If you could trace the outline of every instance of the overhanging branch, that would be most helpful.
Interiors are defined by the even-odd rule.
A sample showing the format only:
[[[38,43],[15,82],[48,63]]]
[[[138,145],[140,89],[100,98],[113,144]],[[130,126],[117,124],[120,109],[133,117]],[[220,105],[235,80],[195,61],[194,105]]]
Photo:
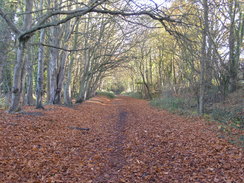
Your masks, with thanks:
[[[57,49],[69,52],[73,52],[82,51],[89,49],[89,48],[75,49],[68,49],[59,47],[52,45],[50,45],[42,43],[33,43],[30,45],[37,46],[41,46],[39,45],[43,46]]]
[[[12,21],[2,9],[0,7],[0,15],[5,21],[8,25],[14,34],[18,36],[21,32]]]

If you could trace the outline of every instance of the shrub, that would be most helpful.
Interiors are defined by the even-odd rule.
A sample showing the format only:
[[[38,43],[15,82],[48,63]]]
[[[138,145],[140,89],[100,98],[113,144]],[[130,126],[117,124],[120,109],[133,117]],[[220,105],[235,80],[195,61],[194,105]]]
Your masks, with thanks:
[[[212,110],[210,114],[211,114],[212,119],[220,122],[225,123],[231,118],[231,114],[230,112],[223,109],[216,108]]]
[[[236,127],[242,129],[244,129],[244,118],[242,110],[242,107],[238,107],[231,109],[225,108],[227,109],[217,108],[212,109],[210,114],[212,119],[226,124]]]
[[[150,102],[152,106],[158,107],[164,109],[172,111],[180,110],[181,109],[185,109],[185,105],[186,103],[184,99],[175,97],[165,97],[163,98],[158,98],[154,99]]]
[[[114,93],[105,91],[98,91],[97,94],[99,96],[105,96],[112,99],[112,98],[116,98],[115,97]]]
[[[124,96],[128,96],[133,98],[142,99],[142,94],[138,92],[128,92],[123,94]]]

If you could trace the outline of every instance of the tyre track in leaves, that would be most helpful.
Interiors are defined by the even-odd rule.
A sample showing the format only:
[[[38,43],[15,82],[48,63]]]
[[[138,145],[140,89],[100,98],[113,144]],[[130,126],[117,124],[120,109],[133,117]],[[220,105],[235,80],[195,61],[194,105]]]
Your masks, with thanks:
[[[117,115],[116,113],[117,119],[113,128],[112,135],[113,136],[112,141],[109,145],[108,149],[110,149],[107,167],[106,167],[104,172],[96,178],[93,182],[96,183],[111,183],[118,182],[121,177],[120,172],[126,164],[126,159],[124,149],[124,145],[126,142],[126,137],[125,133],[127,121],[128,112],[123,100],[121,103],[120,98],[119,100],[115,100],[113,103],[114,107],[116,107]]]
[[[111,150],[108,156],[107,168],[97,182],[102,183],[121,183],[125,182],[132,183],[146,183],[189,182],[231,182],[236,183],[243,182],[243,174],[244,162],[242,150],[230,144],[223,139],[217,138],[214,126],[208,125],[205,121],[200,118],[188,118],[150,107],[146,101],[124,97],[120,97],[113,102],[113,108],[116,108],[117,121],[112,122],[116,124],[114,128],[114,133],[112,137]]]
[[[119,113],[119,118],[116,125],[115,130],[116,135],[114,140],[112,144],[113,149],[110,155],[109,165],[116,171],[119,171],[123,166],[125,162],[125,160],[123,150],[123,144],[125,143],[126,139],[126,137],[124,133],[125,129],[127,114],[127,112],[123,111]]]

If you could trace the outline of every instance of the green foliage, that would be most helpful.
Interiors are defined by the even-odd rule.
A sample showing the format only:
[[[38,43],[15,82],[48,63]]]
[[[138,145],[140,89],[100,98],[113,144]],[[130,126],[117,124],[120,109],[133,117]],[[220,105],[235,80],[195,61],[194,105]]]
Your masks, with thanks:
[[[7,109],[8,107],[8,105],[5,98],[0,96],[0,109]]]
[[[185,107],[187,103],[185,99],[174,97],[164,97],[162,98],[158,98],[154,99],[150,102],[152,106],[153,106],[164,109],[171,111],[174,111],[181,110],[185,109]]]
[[[210,120],[218,121],[217,122],[219,123],[219,127],[218,125],[221,135],[221,137],[226,139],[231,143],[241,147],[244,148],[244,135],[243,137],[244,124],[243,107],[238,105],[234,107],[218,107],[211,109],[210,113],[209,111]]]
[[[238,140],[241,145],[241,147],[243,147],[244,149],[244,135],[240,135],[239,139]]]
[[[230,119],[231,115],[231,114],[230,112],[223,109],[219,109],[215,108],[217,109],[213,109],[211,113],[212,118],[217,121],[225,123]]]
[[[240,129],[244,129],[244,118],[242,110],[242,107],[238,107],[231,109],[225,108],[227,109],[217,108],[212,109],[211,113],[210,114],[212,119],[218,121],[227,125],[235,127]]]
[[[116,98],[115,97],[114,93],[106,91],[98,91],[97,94],[99,96],[105,96],[112,99],[112,98]]]
[[[183,101],[182,100],[177,98],[170,97],[168,98],[158,98],[151,101],[151,103],[152,105],[163,109],[167,109],[171,111],[173,111],[182,107],[183,103]]]
[[[124,96],[128,96],[133,98],[142,99],[142,94],[138,92],[126,92],[128,93],[123,93]]]

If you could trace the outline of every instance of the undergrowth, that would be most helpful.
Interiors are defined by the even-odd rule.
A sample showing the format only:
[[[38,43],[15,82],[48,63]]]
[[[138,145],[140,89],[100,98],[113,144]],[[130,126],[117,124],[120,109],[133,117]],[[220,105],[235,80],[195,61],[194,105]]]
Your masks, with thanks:
[[[99,96],[104,96],[112,99],[115,98],[115,94],[112,92],[102,91],[98,91],[97,94]]]
[[[243,148],[244,148],[244,137],[243,133],[244,129],[244,121],[243,108],[240,106],[233,108],[224,108],[226,109],[220,108],[216,108],[212,109],[210,114],[211,120],[217,121],[219,123],[218,126],[221,133],[222,137],[226,138],[230,143],[235,144]]]
[[[133,98],[142,99],[142,97],[141,93],[137,92],[126,92],[128,93],[123,93],[124,96],[128,96]]]
[[[237,145],[244,148],[244,137],[243,133],[244,127],[244,123],[243,106],[234,106],[236,107],[214,108],[208,109],[206,113],[203,117],[207,120],[210,121],[216,121],[222,138],[226,138],[229,142]],[[196,108],[197,110],[197,102],[193,99],[188,99],[176,97],[170,96],[172,97],[167,97],[157,98],[153,99],[150,103],[152,106],[170,111],[171,112],[176,113],[182,115],[193,116],[197,115]]]
[[[4,110],[8,108],[8,105],[5,98],[4,97],[0,97],[0,109],[4,109]]]
[[[150,104],[155,107],[167,110],[171,112],[176,113],[188,115],[195,115],[196,113],[194,109],[194,108],[196,105],[196,101],[193,99],[187,99],[176,97],[170,96],[172,97],[168,97],[156,98],[152,100],[151,100]]]
[[[236,128],[243,129],[244,129],[244,119],[242,106],[241,108],[240,106],[235,108],[230,109],[230,108],[225,109],[217,108],[212,109],[210,114],[212,119],[220,122],[221,123],[226,124],[230,124],[228,125]]]

